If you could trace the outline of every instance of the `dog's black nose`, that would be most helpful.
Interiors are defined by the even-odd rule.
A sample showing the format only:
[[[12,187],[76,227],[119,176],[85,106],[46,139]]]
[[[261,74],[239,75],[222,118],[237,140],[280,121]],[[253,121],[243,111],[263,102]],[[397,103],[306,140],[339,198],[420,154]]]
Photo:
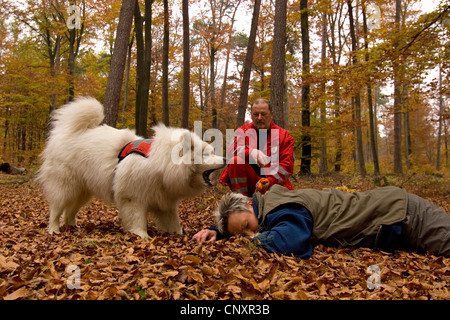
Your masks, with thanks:
[[[223,161],[223,165],[226,165],[227,164],[227,160],[224,156]]]

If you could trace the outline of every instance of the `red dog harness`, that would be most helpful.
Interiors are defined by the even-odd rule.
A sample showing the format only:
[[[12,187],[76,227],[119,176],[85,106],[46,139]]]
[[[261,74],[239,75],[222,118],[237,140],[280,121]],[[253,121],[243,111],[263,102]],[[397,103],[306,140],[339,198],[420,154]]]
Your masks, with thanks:
[[[119,162],[121,161],[130,154],[133,153],[137,153],[147,158],[151,150],[151,145],[153,141],[153,139],[141,139],[139,140],[133,141],[124,146],[120,152],[118,156]]]

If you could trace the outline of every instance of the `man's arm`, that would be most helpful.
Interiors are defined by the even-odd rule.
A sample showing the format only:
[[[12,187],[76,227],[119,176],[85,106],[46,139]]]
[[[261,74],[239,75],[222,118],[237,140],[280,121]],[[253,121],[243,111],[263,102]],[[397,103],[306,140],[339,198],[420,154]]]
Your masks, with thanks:
[[[279,184],[283,185],[288,178],[293,174],[294,164],[294,159],[293,155],[294,147],[294,140],[287,132],[286,135],[280,142],[279,145],[279,150],[277,151],[279,156],[279,161],[278,165],[277,172],[271,175],[266,175],[266,177],[269,181],[271,186],[274,184]]]

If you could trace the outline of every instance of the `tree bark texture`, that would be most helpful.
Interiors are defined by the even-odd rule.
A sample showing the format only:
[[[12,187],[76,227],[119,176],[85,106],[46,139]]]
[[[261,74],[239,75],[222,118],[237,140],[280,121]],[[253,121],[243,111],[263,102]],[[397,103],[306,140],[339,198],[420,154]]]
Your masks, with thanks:
[[[287,4],[287,0],[275,0],[274,32],[272,58],[272,66],[270,103],[273,113],[273,121],[281,127],[285,127],[284,120],[284,109],[283,105],[284,101],[284,91],[285,55],[286,33],[286,26]]]
[[[116,127],[120,98],[120,94],[122,85],[128,46],[134,12],[135,0],[123,0],[119,16],[119,20],[114,47],[114,51],[111,58],[111,64],[103,104],[105,108],[105,118],[104,122],[112,127]]]

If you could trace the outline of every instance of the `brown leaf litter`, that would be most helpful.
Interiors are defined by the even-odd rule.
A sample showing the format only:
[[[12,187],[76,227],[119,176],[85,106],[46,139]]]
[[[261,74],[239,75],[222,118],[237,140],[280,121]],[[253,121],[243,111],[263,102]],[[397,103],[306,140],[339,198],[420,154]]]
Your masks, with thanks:
[[[257,247],[246,237],[234,237],[224,241],[199,244],[190,239],[197,231],[213,224],[212,214],[215,204],[226,189],[221,187],[193,199],[183,201],[180,205],[180,214],[185,236],[160,235],[149,221],[149,239],[144,240],[122,231],[115,207],[95,200],[78,214],[78,226],[66,229],[59,235],[50,235],[46,232],[48,215],[48,206],[39,188],[32,182],[23,184],[0,185],[0,299],[8,300],[21,299],[90,299],[351,299],[450,299],[449,287],[450,279],[450,259],[401,251],[393,254],[362,248],[351,248],[341,249],[317,246],[309,260],[269,253]],[[294,186],[323,188],[340,186],[333,180],[306,178]],[[427,197],[449,212],[448,188]],[[370,183],[352,183],[351,188],[362,190],[373,187]],[[420,194],[420,186],[410,185],[408,191],[427,196],[426,192]],[[377,266],[379,271],[376,275],[368,271],[369,266]],[[378,286],[370,288],[369,282]]]

